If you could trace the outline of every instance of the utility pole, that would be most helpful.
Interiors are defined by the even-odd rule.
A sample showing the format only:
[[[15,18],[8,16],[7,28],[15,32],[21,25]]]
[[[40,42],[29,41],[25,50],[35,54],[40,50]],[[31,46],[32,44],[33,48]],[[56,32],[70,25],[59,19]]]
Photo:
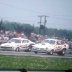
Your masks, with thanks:
[[[37,16],[40,18],[40,22],[38,22],[40,25],[41,27],[42,21],[42,16]],[[39,26],[39,35],[41,32],[41,30]]]
[[[33,23],[33,33],[34,31],[34,27],[35,27]]]
[[[42,15],[37,17],[41,18],[40,19],[40,22],[39,23],[41,27],[41,24],[44,28],[43,27],[44,31],[44,36],[46,31],[46,30],[45,26],[46,28],[47,19],[46,18],[50,16]],[[41,28],[39,28],[39,35],[41,31]],[[45,21],[42,21],[42,17],[43,19]],[[42,24],[43,22],[43,26]]]
[[[46,33],[46,24],[47,22],[46,18],[50,16],[44,16],[44,36]]]

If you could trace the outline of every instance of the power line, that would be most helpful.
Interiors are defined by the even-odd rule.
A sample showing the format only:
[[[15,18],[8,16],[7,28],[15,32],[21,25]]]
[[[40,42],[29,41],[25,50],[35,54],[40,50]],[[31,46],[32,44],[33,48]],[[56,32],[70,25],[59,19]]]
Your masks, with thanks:
[[[19,11],[25,11],[30,12],[28,11],[38,13],[40,12],[34,10],[25,8],[19,7],[16,5],[6,3],[0,2],[0,5],[3,5],[11,8]],[[17,7],[16,8],[16,6],[17,6]]]

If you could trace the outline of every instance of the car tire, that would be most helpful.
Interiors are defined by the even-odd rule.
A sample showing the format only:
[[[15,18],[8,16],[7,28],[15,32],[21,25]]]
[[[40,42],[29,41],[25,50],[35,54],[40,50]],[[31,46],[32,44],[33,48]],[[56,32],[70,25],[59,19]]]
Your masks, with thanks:
[[[20,51],[19,48],[16,48],[15,51],[18,52]]]
[[[61,50],[63,51],[58,52],[58,55],[64,55],[66,51],[66,49]]]
[[[53,55],[54,51],[55,50],[52,50],[48,53],[51,55]]]
[[[36,54],[39,52],[35,51],[33,52]]]
[[[28,46],[28,51],[31,52],[32,48],[32,44]]]
[[[29,48],[23,51],[27,52],[30,52],[32,50]]]
[[[32,48],[29,48],[29,46],[27,51],[30,52],[31,52]]]
[[[31,49],[28,49],[29,52],[31,52]]]
[[[29,52],[28,48],[27,50],[23,50],[26,52]]]
[[[66,51],[66,49],[63,49],[62,51],[62,55],[64,55]]]

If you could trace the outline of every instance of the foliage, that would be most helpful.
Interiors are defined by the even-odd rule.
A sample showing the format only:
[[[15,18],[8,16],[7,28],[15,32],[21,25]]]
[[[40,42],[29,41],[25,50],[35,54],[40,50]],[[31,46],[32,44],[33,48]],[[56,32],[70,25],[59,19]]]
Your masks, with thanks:
[[[1,18],[0,25],[0,30],[5,30],[5,26],[3,26],[3,20]]]
[[[61,30],[49,28],[41,26],[40,25],[40,29],[39,27],[35,27],[29,24],[23,23],[25,24],[14,22],[10,22],[1,20],[0,23],[0,30],[5,30],[3,31],[7,30],[20,32],[24,32],[27,36],[30,36],[30,33],[33,32],[37,34],[47,35],[51,37],[55,36],[58,37],[64,37],[62,38],[66,37],[65,38],[70,40],[71,38],[72,40],[72,31],[68,30],[64,30],[60,29]]]

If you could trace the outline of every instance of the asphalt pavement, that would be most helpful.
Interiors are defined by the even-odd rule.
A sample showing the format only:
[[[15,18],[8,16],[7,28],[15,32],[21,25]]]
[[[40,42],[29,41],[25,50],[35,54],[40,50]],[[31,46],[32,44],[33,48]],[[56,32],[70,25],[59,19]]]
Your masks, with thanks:
[[[24,52],[20,51],[22,52],[9,51],[0,51],[0,55],[9,55],[22,56],[31,56],[40,57],[44,57],[57,58],[72,58],[72,51],[70,50],[71,51],[67,51],[67,52],[64,56],[60,56],[56,54],[56,53],[52,55],[48,55],[45,53],[39,53],[35,54],[34,52]]]

